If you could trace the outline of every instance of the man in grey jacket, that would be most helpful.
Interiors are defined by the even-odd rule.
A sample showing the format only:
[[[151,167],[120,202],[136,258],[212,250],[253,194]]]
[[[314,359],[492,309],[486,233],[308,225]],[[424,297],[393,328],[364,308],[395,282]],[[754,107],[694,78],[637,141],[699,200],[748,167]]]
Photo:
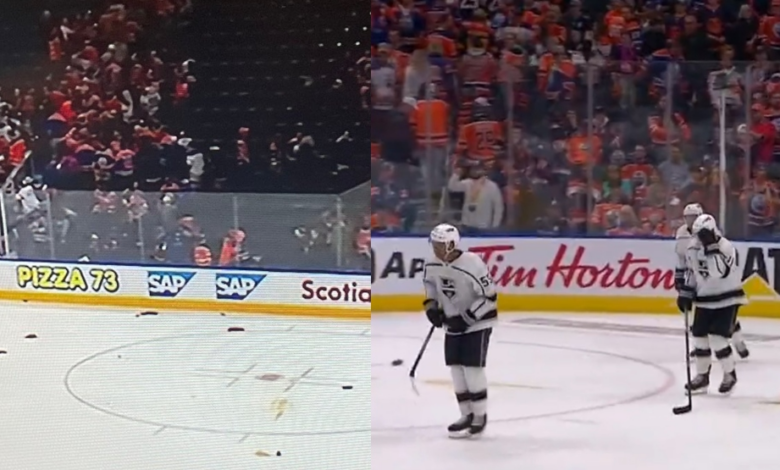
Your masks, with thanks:
[[[461,221],[464,233],[476,233],[498,229],[503,219],[504,213],[504,203],[501,190],[495,182],[488,178],[484,168],[480,165],[471,168],[470,177],[464,178],[465,169],[459,168],[451,177],[448,184],[448,189],[455,193],[464,193]]]

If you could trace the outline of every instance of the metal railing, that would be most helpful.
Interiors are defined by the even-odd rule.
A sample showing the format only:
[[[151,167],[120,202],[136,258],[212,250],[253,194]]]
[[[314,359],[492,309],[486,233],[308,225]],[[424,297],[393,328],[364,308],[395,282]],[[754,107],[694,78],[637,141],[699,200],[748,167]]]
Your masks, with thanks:
[[[72,261],[87,258],[93,262],[122,262],[148,264],[182,263],[165,258],[160,249],[183,224],[197,235],[191,239],[205,242],[213,252],[214,265],[218,265],[222,246],[230,231],[241,230],[246,234],[242,249],[246,255],[242,265],[257,267],[309,270],[366,270],[366,263],[355,249],[354,241],[362,217],[369,212],[367,191],[371,189],[366,185],[341,195],[195,193],[88,192],[39,189],[33,191],[34,201],[24,201],[14,192],[2,191],[3,246],[6,256],[26,259]]]

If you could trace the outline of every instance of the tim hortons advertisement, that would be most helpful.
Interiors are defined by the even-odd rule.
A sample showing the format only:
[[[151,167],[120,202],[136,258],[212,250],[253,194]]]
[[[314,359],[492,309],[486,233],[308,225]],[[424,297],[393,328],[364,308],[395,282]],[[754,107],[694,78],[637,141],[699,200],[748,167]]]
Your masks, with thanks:
[[[464,248],[481,255],[486,262],[504,300],[514,310],[578,310],[599,311],[612,308],[607,301],[617,298],[626,311],[652,309],[671,311],[675,294],[673,272],[676,259],[673,240],[663,240],[533,238],[468,238],[463,241]],[[385,299],[402,299],[409,296],[419,297],[422,292],[421,276],[425,260],[432,256],[426,238],[375,238],[372,243],[374,265],[372,271],[373,310],[382,307]],[[780,244],[759,244],[737,242],[745,287],[752,300],[780,302],[780,259]],[[641,298],[634,306],[625,304]],[[592,304],[579,305],[584,300]],[[395,308],[392,301],[387,308]]]

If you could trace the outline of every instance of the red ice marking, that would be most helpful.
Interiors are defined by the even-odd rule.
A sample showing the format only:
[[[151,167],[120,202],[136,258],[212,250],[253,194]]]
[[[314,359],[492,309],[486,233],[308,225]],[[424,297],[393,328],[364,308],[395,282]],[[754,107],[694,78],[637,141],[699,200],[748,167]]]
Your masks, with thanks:
[[[278,374],[265,374],[257,378],[260,380],[272,382],[279,380],[283,378],[283,376]]]

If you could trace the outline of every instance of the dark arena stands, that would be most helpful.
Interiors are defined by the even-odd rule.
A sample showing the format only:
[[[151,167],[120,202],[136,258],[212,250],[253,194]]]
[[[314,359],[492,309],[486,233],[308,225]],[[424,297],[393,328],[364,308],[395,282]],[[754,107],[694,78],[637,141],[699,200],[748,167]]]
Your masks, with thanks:
[[[355,2],[335,0],[323,9],[310,0],[271,0],[264,2],[240,0],[3,0],[4,11],[14,21],[3,21],[0,36],[0,176],[3,186],[2,254],[23,259],[86,260],[208,265],[367,270],[370,243],[368,108],[364,102],[369,60],[365,22],[359,20]]]
[[[457,222],[470,233],[523,232],[557,236],[575,235],[664,237],[672,235],[681,222],[682,208],[694,201],[718,217],[727,234],[740,239],[778,237],[780,159],[780,1],[608,0],[371,0],[372,65],[371,69],[372,229],[385,232],[424,232],[439,221]]]

